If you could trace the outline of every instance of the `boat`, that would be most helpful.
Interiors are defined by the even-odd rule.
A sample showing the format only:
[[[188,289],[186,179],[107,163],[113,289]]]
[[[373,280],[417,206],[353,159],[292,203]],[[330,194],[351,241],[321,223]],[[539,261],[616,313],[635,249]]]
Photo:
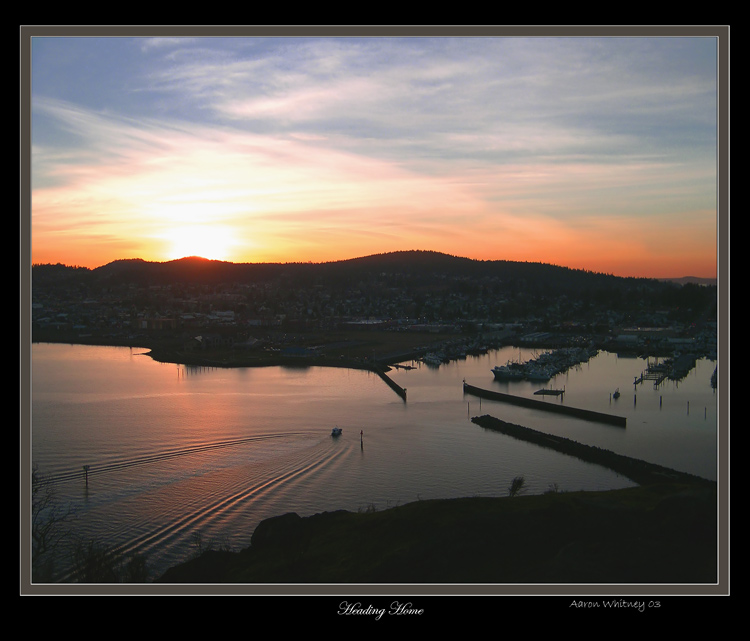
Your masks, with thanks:
[[[552,377],[550,371],[545,368],[541,367],[533,367],[533,366],[526,369],[525,376],[529,381],[549,381]]]
[[[522,380],[524,376],[523,370],[514,367],[509,364],[502,366],[496,366],[491,370],[493,373],[496,380]]]
[[[331,436],[333,437],[337,437],[341,435],[342,431],[342,428],[338,427],[334,427],[332,430]]]
[[[443,357],[441,354],[433,353],[428,353],[421,359],[426,364],[435,367],[439,367],[443,361]]]
[[[618,387],[613,394],[613,398],[616,399],[620,397],[620,392]]]

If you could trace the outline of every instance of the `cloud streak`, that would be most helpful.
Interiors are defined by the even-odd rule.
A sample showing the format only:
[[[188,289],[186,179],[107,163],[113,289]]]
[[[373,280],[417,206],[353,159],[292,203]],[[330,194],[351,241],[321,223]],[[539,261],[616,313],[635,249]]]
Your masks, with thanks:
[[[432,249],[484,259],[534,260],[605,271],[635,274],[637,264],[626,259],[640,247],[653,247],[670,226],[681,225],[684,245],[705,270],[715,269],[716,145],[715,44],[701,39],[352,38],[108,39],[43,39],[34,46],[32,245],[35,262],[56,262],[54,255],[81,253],[76,265],[136,256],[164,260],[169,238],[188,226],[213,225],[233,230],[232,260],[330,260],[399,249]],[[80,72],[82,60],[98,59],[77,96],[63,80]],[[679,275],[677,260],[671,253],[660,275]],[[114,76],[96,84],[97,75],[108,68]],[[121,62],[107,68],[110,56]]]

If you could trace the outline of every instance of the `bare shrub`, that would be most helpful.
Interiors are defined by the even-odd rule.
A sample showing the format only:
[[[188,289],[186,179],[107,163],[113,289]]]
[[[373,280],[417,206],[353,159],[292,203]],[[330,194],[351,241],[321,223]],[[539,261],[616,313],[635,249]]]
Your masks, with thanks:
[[[508,495],[511,497],[517,496],[525,491],[525,478],[522,476],[516,476],[512,481],[508,489]]]

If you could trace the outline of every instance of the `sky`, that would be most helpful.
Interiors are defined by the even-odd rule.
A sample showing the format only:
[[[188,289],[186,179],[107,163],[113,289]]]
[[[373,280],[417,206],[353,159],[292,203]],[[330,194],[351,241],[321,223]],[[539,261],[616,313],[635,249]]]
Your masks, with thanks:
[[[119,259],[165,261],[192,255],[235,262],[322,262],[401,250],[431,250],[475,259],[540,262],[624,276],[667,277],[717,277],[717,41],[707,37],[80,37],[33,37],[31,44],[31,263],[60,263],[94,268]]]

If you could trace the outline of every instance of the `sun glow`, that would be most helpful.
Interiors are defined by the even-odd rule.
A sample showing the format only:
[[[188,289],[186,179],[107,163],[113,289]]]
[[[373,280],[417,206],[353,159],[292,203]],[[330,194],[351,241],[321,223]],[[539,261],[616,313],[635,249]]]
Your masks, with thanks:
[[[192,225],[179,228],[170,232],[166,240],[169,244],[168,256],[170,260],[192,256],[196,256],[212,260],[229,260],[231,256],[231,250],[234,240],[230,229],[223,227],[200,225]]]

